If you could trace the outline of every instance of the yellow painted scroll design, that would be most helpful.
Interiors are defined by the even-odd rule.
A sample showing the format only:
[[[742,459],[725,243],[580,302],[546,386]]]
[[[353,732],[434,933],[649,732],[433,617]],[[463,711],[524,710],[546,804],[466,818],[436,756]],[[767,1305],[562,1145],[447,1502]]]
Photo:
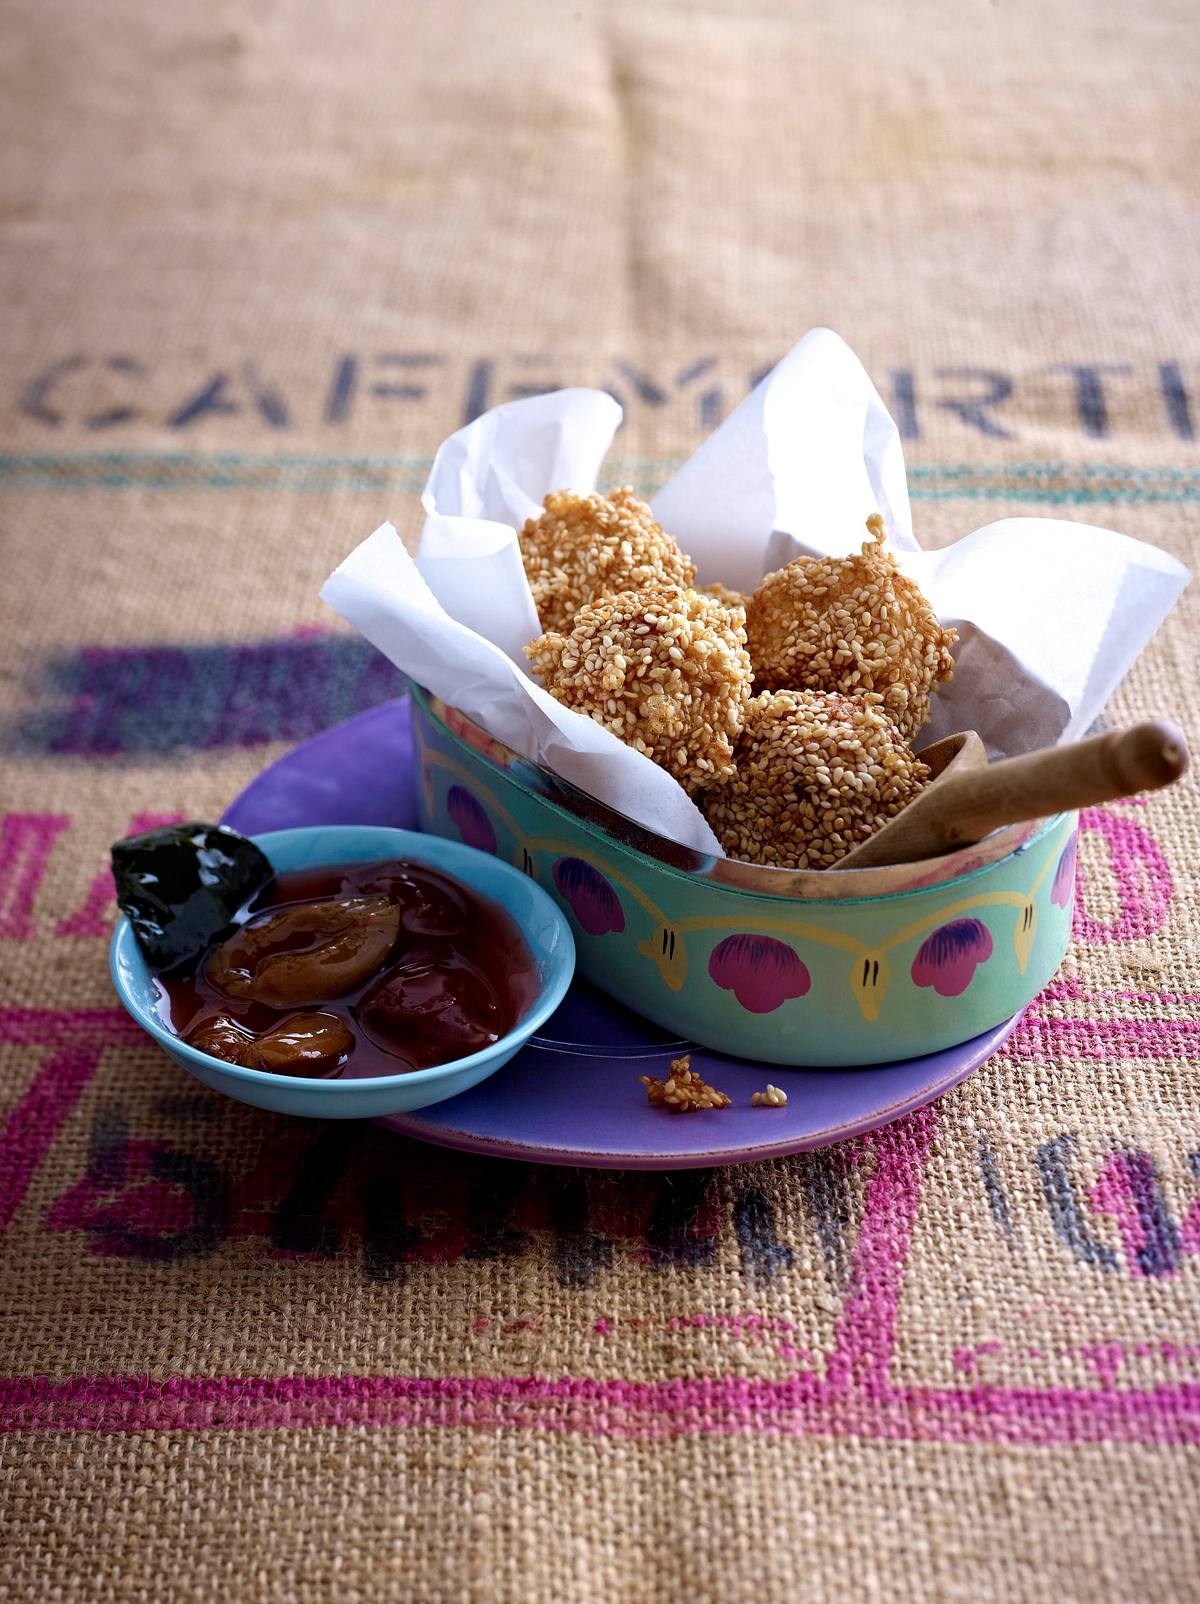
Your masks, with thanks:
[[[882,942],[872,946],[841,932],[785,918],[719,914],[694,916],[671,921],[641,887],[602,856],[577,842],[550,836],[525,837],[511,814],[476,777],[451,758],[426,749],[426,764],[442,768],[483,797],[519,843],[515,862],[528,873],[535,876],[538,854],[579,859],[617,885],[652,918],[655,927],[650,937],[638,943],[638,952],[656,965],[662,982],[673,992],[681,991],[688,973],[687,934],[725,929],[747,934],[779,935],[793,942],[813,944],[840,951],[852,959],[846,979],[865,1020],[875,1022],[891,980],[888,953],[960,917],[988,907],[1011,907],[1016,910],[1012,940],[1019,973],[1025,974],[1037,932],[1036,897],[1057,859],[1048,853],[1027,892],[1005,891],[981,892],[927,913],[896,931]]]

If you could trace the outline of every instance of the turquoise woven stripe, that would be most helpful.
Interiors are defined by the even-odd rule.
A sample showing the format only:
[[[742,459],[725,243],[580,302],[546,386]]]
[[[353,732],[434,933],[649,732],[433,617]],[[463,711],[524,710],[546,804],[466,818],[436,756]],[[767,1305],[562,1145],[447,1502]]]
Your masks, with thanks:
[[[225,490],[315,491],[335,489],[366,491],[387,488],[418,493],[423,486],[432,461],[428,457],[283,454],[260,455],[169,452],[115,452],[103,453],[0,454],[0,492],[74,489]]]
[[[429,457],[389,455],[266,454],[116,451],[65,453],[12,453],[0,455],[0,491],[125,490],[250,490],[298,493],[321,491],[419,493],[432,463]],[[910,466],[910,492],[914,501],[962,501],[1027,503],[1080,506],[1200,502],[1200,472],[1182,469],[1030,461],[1022,464],[957,463]],[[641,493],[652,494],[679,465],[678,459],[617,459],[608,464],[605,480],[633,483]]]

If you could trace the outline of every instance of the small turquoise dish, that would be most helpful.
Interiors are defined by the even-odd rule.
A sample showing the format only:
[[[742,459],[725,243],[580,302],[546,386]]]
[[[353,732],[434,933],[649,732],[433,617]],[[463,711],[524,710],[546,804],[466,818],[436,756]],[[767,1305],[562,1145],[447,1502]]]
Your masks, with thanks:
[[[177,1062],[206,1085],[240,1101],[281,1113],[333,1119],[373,1118],[424,1108],[455,1096],[479,1084],[507,1063],[560,1005],[575,969],[575,945],[568,922],[551,897],[518,868],[463,844],[413,832],[374,826],[352,825],[289,829],[252,837],[278,872],[354,862],[403,859],[443,872],[502,907],[518,927],[533,958],[540,988],[534,1003],[516,1027],[489,1048],[440,1066],[388,1076],[332,1079],[298,1078],[247,1068],[220,1060],[183,1042],[161,1021],[155,984],[126,919],[119,921],[110,948],[110,969],[117,993],[128,1012]]]
[[[708,856],[660,838],[502,746],[456,710],[414,688],[413,725],[419,762],[418,814],[424,831],[469,843],[518,866],[545,888],[571,920],[581,976],[662,1028],[716,1052],[792,1068],[852,1068],[918,1058],[970,1042],[1021,1012],[1055,975],[1071,937],[1078,821],[1073,813],[1009,827],[970,847],[925,862],[856,870],[788,871]]]

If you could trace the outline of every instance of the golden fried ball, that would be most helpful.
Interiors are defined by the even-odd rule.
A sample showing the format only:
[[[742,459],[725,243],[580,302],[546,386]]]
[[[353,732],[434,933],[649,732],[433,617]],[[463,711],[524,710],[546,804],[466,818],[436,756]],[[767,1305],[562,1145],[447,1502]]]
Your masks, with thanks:
[[[720,582],[713,582],[703,587],[704,594],[709,595],[728,608],[740,608],[744,611],[748,604],[749,598],[743,593],[726,586]]]
[[[735,748],[735,771],[705,790],[698,801],[728,856],[749,862],[791,869],[830,868],[912,800],[929,778],[929,768],[916,758],[890,719],[876,705],[868,705],[862,698],[818,690],[780,691],[757,694],[746,706],[743,729]]]
[[[843,558],[799,558],[764,578],[747,605],[747,636],[757,689],[811,688],[859,695],[883,708],[908,740],[928,722],[931,693],[954,672],[950,648],[957,639],[956,632],[944,630],[917,585],[900,571],[887,545],[882,518],[876,513],[866,521],[871,536],[859,554]]]
[[[526,522],[519,536],[521,554],[543,630],[568,629],[579,609],[596,598],[663,582],[689,587],[695,577],[695,567],[655,520],[650,509],[628,486],[611,490],[607,496],[596,493],[583,497],[564,490],[546,495],[541,516]]]
[[[633,747],[658,762],[690,790],[728,771],[751,685],[751,665],[745,647],[744,614],[684,586],[659,584],[600,598],[578,610],[568,633],[548,632],[525,648],[536,673],[556,700],[595,719]]]

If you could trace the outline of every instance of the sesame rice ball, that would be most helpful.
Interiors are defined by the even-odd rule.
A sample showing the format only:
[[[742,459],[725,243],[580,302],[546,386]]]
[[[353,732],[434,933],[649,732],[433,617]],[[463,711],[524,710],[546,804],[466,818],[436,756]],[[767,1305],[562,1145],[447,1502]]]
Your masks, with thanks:
[[[899,570],[887,544],[882,517],[875,513],[866,521],[871,537],[857,554],[843,558],[799,558],[764,578],[747,605],[747,635],[757,689],[808,688],[857,694],[882,707],[908,741],[929,721],[931,693],[954,672],[949,648],[958,639],[954,631],[944,631],[918,586]]]
[[[744,611],[748,603],[749,598],[743,593],[726,586],[720,582],[713,582],[703,587],[704,594],[709,595],[728,608],[740,608]]]
[[[579,609],[596,598],[663,582],[689,587],[695,577],[695,567],[655,520],[650,508],[628,486],[583,496],[560,490],[546,495],[541,516],[527,521],[519,535],[520,551],[543,630],[567,630]]]
[[[690,791],[729,771],[751,686],[751,664],[745,648],[744,614],[684,586],[660,584],[599,599],[579,609],[568,633],[548,632],[525,648],[536,673],[556,700],[597,720],[631,746],[658,762]]]
[[[735,772],[707,789],[698,801],[727,854],[743,861],[792,869],[830,868],[912,800],[929,778],[929,768],[915,757],[896,728],[880,708],[854,696],[816,690],[780,691],[757,694],[747,705],[743,729],[735,749]]]

